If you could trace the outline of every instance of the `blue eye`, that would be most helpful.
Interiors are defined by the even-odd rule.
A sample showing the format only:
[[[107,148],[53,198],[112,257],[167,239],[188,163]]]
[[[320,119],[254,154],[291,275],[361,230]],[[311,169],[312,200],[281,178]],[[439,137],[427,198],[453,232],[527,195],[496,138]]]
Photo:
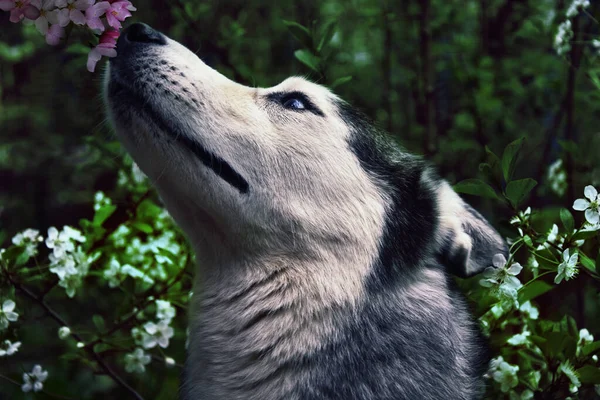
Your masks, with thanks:
[[[302,101],[297,98],[291,98],[286,100],[283,104],[284,107],[289,109],[302,110],[306,109],[305,105]]]

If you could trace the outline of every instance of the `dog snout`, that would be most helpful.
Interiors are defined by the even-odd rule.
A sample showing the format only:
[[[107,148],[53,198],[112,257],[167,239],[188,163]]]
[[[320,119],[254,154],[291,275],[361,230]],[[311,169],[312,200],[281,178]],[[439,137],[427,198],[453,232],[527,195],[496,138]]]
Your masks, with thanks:
[[[135,23],[126,28],[121,34],[117,43],[117,52],[119,55],[126,54],[129,52],[150,46],[157,45],[161,46],[167,44],[165,36],[148,25],[143,23]]]
[[[155,30],[148,25],[143,23],[135,23],[127,28],[123,34],[125,40],[131,43],[143,43],[163,45],[167,43],[163,35],[159,32]]]

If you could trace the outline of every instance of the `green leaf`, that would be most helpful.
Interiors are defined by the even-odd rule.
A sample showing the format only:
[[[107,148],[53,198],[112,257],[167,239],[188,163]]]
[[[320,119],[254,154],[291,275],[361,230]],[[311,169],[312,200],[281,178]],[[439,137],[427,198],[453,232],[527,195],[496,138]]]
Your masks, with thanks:
[[[92,318],[94,325],[99,331],[104,331],[105,327],[105,324],[104,319],[101,315],[95,314]]]
[[[116,210],[117,206],[108,204],[102,207],[95,213],[92,225],[97,227],[102,225]]]
[[[110,345],[105,343],[99,343],[95,345],[94,346],[93,350],[97,353],[101,354],[104,352],[110,351],[113,350],[113,346]]]
[[[90,47],[84,45],[80,43],[75,43],[67,47],[65,51],[70,54],[74,54],[87,55],[90,51]]]
[[[555,287],[541,280],[537,280],[526,285],[521,289],[519,290],[518,297],[519,303],[522,304],[539,296],[553,289]]]
[[[506,196],[513,206],[514,208],[518,208],[518,207],[537,184],[535,180],[528,178],[524,179],[509,182],[506,187],[505,192]]]
[[[569,338],[565,332],[547,332],[543,335],[547,340],[547,350],[550,357],[558,356],[562,355],[565,347]]]
[[[571,241],[584,240],[589,239],[598,235],[598,231],[580,231],[572,236]]]
[[[162,208],[156,205],[152,200],[147,199],[141,202],[136,211],[136,215],[141,219],[146,219],[153,220],[162,212]]]
[[[563,207],[560,211],[560,217],[564,227],[569,235],[574,231],[574,219],[570,211]]]
[[[502,170],[504,178],[506,182],[510,182],[515,169],[517,156],[523,144],[524,138],[523,136],[507,145],[502,156]]]
[[[581,383],[588,384],[600,384],[600,368],[592,365],[585,365],[576,371],[579,376]]]
[[[29,261],[30,257],[29,253],[27,251],[23,251],[16,257],[15,261],[15,265],[17,266],[21,266],[25,264]]]
[[[301,43],[303,47],[310,49],[314,48],[313,47],[313,39],[309,29],[302,25],[298,23],[293,21],[283,20],[283,22],[286,26],[292,35]]]
[[[595,262],[584,254],[580,252],[579,253],[579,258],[581,265],[591,272],[596,272],[596,266]]]
[[[301,49],[303,50],[298,50],[294,52],[295,57],[301,62],[307,66],[314,71],[320,73],[319,68],[320,58],[311,53],[310,51]]]
[[[596,341],[586,345],[582,347],[582,352],[585,356],[592,355],[597,352],[600,351],[600,341]]]
[[[335,21],[331,21],[323,25],[321,38],[318,44],[316,49],[317,53],[320,53],[323,48],[323,46],[329,43],[334,35],[337,27],[337,25]]]
[[[523,240],[525,243],[529,248],[533,248],[533,243],[532,239],[529,235],[525,235],[523,238]]]
[[[132,223],[132,226],[139,230],[139,231],[143,232],[147,234],[151,234],[153,231],[153,227],[148,224],[141,222],[137,221]]]
[[[577,144],[575,142],[571,141],[563,140],[559,140],[558,143],[563,149],[565,152],[569,153],[576,154],[578,150]]]
[[[499,198],[493,188],[486,183],[481,180],[477,179],[468,179],[460,182],[454,185],[453,187],[456,192],[461,193],[496,199]]]
[[[301,63],[305,65],[309,68],[316,72],[319,72],[319,65],[321,61],[320,59],[308,50],[295,50],[294,55]]]
[[[336,79],[329,87],[333,89],[339,86],[352,80],[352,76],[347,76]]]
[[[487,157],[487,164],[490,168],[484,166],[482,170],[486,175],[490,181],[494,182],[498,185],[501,185],[502,181],[502,173],[500,160],[496,154],[487,146],[485,146],[485,149]]]

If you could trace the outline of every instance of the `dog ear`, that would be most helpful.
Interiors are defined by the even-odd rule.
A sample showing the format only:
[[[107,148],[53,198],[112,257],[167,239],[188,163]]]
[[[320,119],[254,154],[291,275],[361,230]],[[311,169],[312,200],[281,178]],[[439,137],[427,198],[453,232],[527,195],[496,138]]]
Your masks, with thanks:
[[[460,277],[469,277],[479,273],[492,264],[493,257],[497,254],[503,254],[506,258],[508,251],[506,243],[497,231],[487,222],[485,218],[460,198],[447,183],[443,182],[438,192],[439,232],[440,250],[439,255],[442,261],[451,273]]]

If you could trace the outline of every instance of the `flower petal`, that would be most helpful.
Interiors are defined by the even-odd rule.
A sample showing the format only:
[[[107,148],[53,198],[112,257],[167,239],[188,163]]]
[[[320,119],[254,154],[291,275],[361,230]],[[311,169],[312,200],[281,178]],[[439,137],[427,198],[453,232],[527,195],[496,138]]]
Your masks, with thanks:
[[[594,186],[589,185],[584,188],[584,193],[585,197],[589,199],[591,202],[595,201],[598,195],[598,193]]]
[[[500,253],[493,256],[492,263],[496,268],[503,268],[506,263],[506,259],[504,255]]]
[[[579,211],[583,211],[587,209],[590,205],[590,202],[584,199],[576,199],[573,205],[573,209]]]
[[[9,21],[15,23],[16,23],[20,22],[23,18],[24,16],[22,10],[17,8],[12,10],[11,9]]]
[[[7,300],[5,300],[2,306],[2,311],[7,312],[12,312],[14,309],[16,305],[14,301],[9,299]]]
[[[585,217],[588,222],[593,225],[597,224],[600,220],[600,215],[598,211],[599,210],[588,209],[586,210],[585,211]]]
[[[59,24],[61,27],[65,27],[69,24],[70,20],[70,14],[68,9],[64,8],[59,10],[57,16]]]
[[[76,9],[79,10],[85,11],[86,10],[94,4],[95,0],[77,0],[73,3]]]
[[[11,312],[6,312],[5,315],[8,320],[12,322],[17,321],[18,317],[18,314],[14,312],[10,311]]]
[[[13,0],[0,0],[0,10],[7,11],[11,11],[15,6],[15,1]]]
[[[40,15],[40,10],[34,6],[33,5],[29,5],[23,9],[24,16],[28,19],[32,20],[36,20]]]
[[[80,25],[85,25],[86,23],[86,19],[84,15],[81,10],[75,9],[70,11],[70,18],[75,24]]]
[[[35,25],[39,32],[45,36],[48,31],[48,21],[45,16],[41,16],[35,21]]]
[[[508,273],[512,275],[518,275],[521,271],[523,268],[519,263],[515,263],[511,265],[512,266],[508,269]]]

